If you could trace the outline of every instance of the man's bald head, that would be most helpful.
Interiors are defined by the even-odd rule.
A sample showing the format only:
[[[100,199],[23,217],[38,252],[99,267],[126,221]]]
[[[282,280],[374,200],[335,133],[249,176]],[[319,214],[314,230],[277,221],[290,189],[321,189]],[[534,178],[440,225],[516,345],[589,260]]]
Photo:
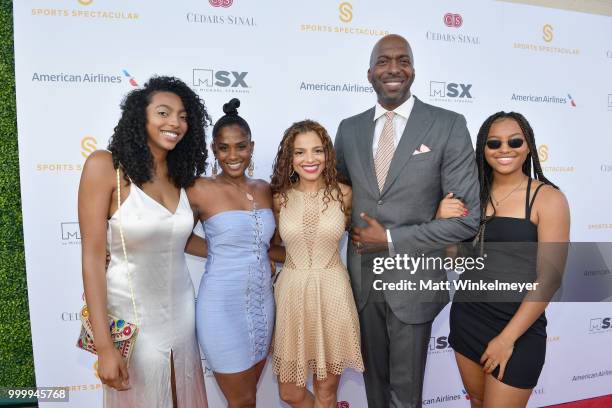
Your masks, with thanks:
[[[374,46],[371,53],[370,60],[370,67],[371,69],[376,60],[379,54],[381,48],[389,44],[403,44],[406,48],[410,57],[411,61],[414,67],[414,60],[412,50],[407,40],[403,37],[397,34],[390,34],[381,38]]]

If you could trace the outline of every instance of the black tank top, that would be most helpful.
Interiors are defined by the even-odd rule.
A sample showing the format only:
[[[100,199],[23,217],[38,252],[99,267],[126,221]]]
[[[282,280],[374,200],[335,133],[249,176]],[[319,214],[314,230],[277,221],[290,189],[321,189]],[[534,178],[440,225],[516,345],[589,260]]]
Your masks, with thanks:
[[[525,218],[503,217],[493,216],[487,220],[485,229],[484,238],[484,242],[538,242],[537,231],[537,226],[530,221],[533,204],[540,189],[545,184],[540,184],[536,189],[532,198],[529,201],[532,181],[530,177],[527,186],[525,204]]]

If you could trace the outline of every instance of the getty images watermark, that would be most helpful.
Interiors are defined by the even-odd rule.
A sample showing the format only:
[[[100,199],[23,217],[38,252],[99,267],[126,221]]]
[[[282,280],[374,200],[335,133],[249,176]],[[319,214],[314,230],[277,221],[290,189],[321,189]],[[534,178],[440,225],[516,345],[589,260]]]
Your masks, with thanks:
[[[488,291],[521,293],[538,289],[539,282],[509,282],[496,279],[462,279],[457,280],[421,279],[417,281],[406,279],[402,279],[391,282],[386,282],[381,279],[375,279],[372,284],[374,290],[383,291],[389,290],[394,291],[473,291],[484,292]],[[459,275],[469,272],[477,272],[485,270],[485,261],[487,255],[476,257],[454,257],[426,256],[422,254],[416,257],[405,254],[398,254],[394,256],[380,257],[373,258],[372,271],[375,275],[381,275],[386,272],[395,271],[414,275],[418,272],[437,271],[453,271]]]

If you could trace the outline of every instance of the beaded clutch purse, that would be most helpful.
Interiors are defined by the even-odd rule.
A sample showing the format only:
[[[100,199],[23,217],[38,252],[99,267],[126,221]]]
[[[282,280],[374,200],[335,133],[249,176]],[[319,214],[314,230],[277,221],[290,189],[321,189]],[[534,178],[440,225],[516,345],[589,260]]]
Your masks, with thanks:
[[[110,332],[114,347],[118,349],[124,360],[129,364],[130,357],[132,352],[138,330],[136,325],[110,315],[108,315]],[[97,354],[94,342],[92,326],[89,317],[89,312],[86,305],[81,309],[80,316],[82,324],[81,332],[77,342],[77,347],[81,348],[94,354]]]

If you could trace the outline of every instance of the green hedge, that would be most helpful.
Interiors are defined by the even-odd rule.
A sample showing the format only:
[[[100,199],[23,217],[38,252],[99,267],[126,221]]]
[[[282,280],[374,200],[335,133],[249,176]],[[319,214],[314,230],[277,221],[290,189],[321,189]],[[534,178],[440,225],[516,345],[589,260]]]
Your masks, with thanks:
[[[0,387],[18,386],[23,387],[35,385],[25,266],[22,223],[17,137],[14,63],[12,0],[0,0],[0,220]]]

